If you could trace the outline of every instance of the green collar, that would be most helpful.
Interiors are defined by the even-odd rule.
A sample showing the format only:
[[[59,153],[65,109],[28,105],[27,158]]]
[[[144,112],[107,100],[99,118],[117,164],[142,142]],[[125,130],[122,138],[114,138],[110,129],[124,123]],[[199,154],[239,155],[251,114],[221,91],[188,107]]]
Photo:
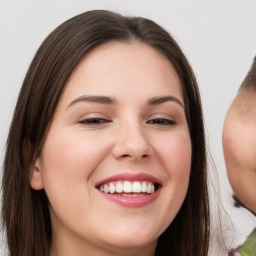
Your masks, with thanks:
[[[255,256],[256,254],[256,227],[247,238],[245,242],[237,248],[230,251],[228,255],[230,256],[234,256],[234,253],[237,252],[242,256]]]

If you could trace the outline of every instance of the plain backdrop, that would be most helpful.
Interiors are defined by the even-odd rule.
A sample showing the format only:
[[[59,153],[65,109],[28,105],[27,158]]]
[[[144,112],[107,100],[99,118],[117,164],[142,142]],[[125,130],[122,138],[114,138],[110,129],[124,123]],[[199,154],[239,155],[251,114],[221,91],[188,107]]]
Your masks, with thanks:
[[[221,196],[224,206],[235,223],[235,227],[241,236],[245,236],[256,224],[255,218],[243,209],[237,209],[233,207],[231,196],[232,191],[227,181],[221,143],[222,128],[225,115],[227,110],[250,66],[253,58],[256,53],[256,0],[221,0],[217,1],[203,0],[182,0],[178,1],[166,0],[128,0],[124,1],[118,0],[86,0],[47,0],[43,1],[35,0],[28,1],[22,0],[0,0],[0,161],[3,161],[5,143],[12,114],[21,85],[27,69],[37,49],[45,37],[57,26],[67,19],[84,11],[95,9],[107,9],[130,15],[143,16],[154,20],[168,30],[178,42],[191,64],[199,83],[203,104],[208,144],[209,149],[214,160],[219,175]],[[5,246],[1,244],[0,255]]]

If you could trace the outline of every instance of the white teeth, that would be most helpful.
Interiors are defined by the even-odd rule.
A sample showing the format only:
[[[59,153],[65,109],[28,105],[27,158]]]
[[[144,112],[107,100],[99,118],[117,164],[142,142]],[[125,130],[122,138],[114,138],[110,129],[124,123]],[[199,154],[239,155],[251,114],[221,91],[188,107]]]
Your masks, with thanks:
[[[153,184],[151,187],[151,191],[150,192],[151,194],[155,192],[155,189]]]
[[[150,182],[147,186],[147,193],[149,194],[151,191],[151,184]]]
[[[138,182],[133,182],[132,187],[133,194],[134,193],[140,193],[142,191],[141,184]]]
[[[123,191],[123,186],[121,182],[117,182],[116,187],[116,192],[118,193],[122,193]]]
[[[132,186],[131,182],[127,181],[125,181],[123,185],[123,191],[127,193],[131,193],[132,191]]]
[[[155,192],[155,187],[153,183],[151,182],[145,181],[139,182],[141,181],[136,181],[132,182],[128,181],[116,181],[118,182],[113,182],[107,183],[103,185],[100,185],[99,189],[101,192],[113,194],[116,193],[134,193],[132,194],[127,194],[128,197],[129,196],[133,195],[134,196],[139,196],[144,195],[143,193],[151,194]],[[125,196],[126,194],[121,194]]]
[[[142,185],[141,191],[143,192],[147,192],[147,186],[146,182],[143,182]]]
[[[109,192],[109,186],[105,184],[104,187],[104,192],[107,193]]]
[[[115,193],[116,188],[115,187],[113,183],[110,183],[109,186],[110,192],[111,194]]]

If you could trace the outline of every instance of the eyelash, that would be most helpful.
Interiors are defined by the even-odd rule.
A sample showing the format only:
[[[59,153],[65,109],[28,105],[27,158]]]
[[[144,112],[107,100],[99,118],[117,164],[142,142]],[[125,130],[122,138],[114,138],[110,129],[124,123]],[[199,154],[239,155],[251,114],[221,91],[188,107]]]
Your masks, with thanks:
[[[163,126],[171,126],[176,124],[177,123],[173,120],[168,119],[164,118],[157,118],[147,121],[148,124],[153,124]]]
[[[94,118],[91,118],[85,119],[79,122],[80,123],[86,125],[98,125],[110,122],[112,121],[102,118],[92,117]]]
[[[173,120],[168,119],[164,118],[154,118],[156,119],[152,119],[146,122],[148,124],[150,124],[162,126],[172,126],[176,124],[177,123]],[[111,121],[104,118],[100,118],[94,117],[92,118],[88,118],[81,121],[79,123],[90,126],[91,125],[99,125],[111,122]]]

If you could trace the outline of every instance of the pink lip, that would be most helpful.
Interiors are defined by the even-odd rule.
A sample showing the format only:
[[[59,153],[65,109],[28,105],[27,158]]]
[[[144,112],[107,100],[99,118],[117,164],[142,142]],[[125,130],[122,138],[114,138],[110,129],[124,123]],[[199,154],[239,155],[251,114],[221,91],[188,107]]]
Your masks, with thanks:
[[[159,186],[159,187],[154,193],[145,195],[137,196],[123,196],[120,194],[109,194],[102,192],[98,190],[101,195],[108,200],[124,207],[135,208],[140,208],[152,203],[156,200],[161,190],[161,186]],[[159,185],[161,184],[159,180],[153,176],[148,174],[142,173],[133,174],[129,173],[123,173],[121,174],[115,175],[101,181],[97,183],[95,187],[99,186],[99,185],[113,181],[118,181],[122,180],[127,181],[149,181],[155,183]]]
[[[141,196],[124,196],[117,194],[107,194],[100,191],[99,192],[100,194],[110,201],[118,204],[124,207],[135,208],[140,208],[145,206],[155,201],[157,198],[160,192],[161,188],[160,188],[152,194],[145,195]]]

